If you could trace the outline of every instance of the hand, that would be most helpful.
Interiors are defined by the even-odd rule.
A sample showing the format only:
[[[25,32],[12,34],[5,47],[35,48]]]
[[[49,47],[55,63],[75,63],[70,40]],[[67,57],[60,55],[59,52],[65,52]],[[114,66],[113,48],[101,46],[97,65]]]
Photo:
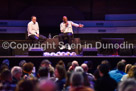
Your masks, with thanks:
[[[39,37],[39,34],[35,35],[38,37]]]
[[[83,24],[79,24],[80,29],[81,28],[85,26]]]
[[[62,33],[65,31],[61,30],[61,34]]]

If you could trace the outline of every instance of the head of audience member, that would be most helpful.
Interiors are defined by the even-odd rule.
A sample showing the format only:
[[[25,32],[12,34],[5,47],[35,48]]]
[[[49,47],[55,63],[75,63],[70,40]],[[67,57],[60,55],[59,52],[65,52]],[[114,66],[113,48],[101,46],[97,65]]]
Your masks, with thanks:
[[[80,72],[73,72],[70,78],[70,82],[72,87],[78,87],[83,86],[84,82],[84,78],[82,73]]]
[[[136,91],[136,80],[134,79],[129,79],[131,78],[127,79],[126,80],[121,82],[118,87],[118,91]]]
[[[37,19],[36,16],[32,16],[31,19],[32,22],[35,23],[36,23]]]
[[[47,78],[48,77],[49,69],[46,67],[40,67],[38,71],[38,76],[41,78]]]
[[[19,65],[22,69],[23,67],[23,65],[27,62],[25,60],[21,60],[19,63]]]
[[[128,72],[128,77],[131,78],[136,78],[136,65],[135,65],[133,66],[132,66]]]
[[[117,69],[124,72],[125,70],[125,63],[121,61],[120,60],[117,64]]]
[[[108,65],[104,64],[101,64],[99,68],[99,73],[100,77],[102,77],[106,75],[108,75],[109,69]]]
[[[49,80],[48,80],[44,79],[46,80],[41,80],[38,85],[38,91],[57,91],[57,89],[56,85],[53,81]]]
[[[2,83],[3,82],[8,82],[6,81],[11,82],[12,82],[12,76],[10,70],[6,69],[5,69],[3,70],[2,71],[0,76],[1,78]]]
[[[14,66],[11,70],[12,77],[13,77],[18,80],[20,80],[22,75],[22,68],[18,66]]]
[[[60,60],[57,64],[57,65],[61,65],[61,66],[65,67],[65,65],[63,61],[64,60]]]
[[[30,62],[26,63],[23,65],[23,72],[26,73],[31,74],[34,66],[34,64]]]
[[[125,67],[125,73],[128,73],[129,70],[132,66],[132,64],[127,64]]]
[[[76,66],[79,66],[78,62],[74,60],[72,63],[72,64],[69,69],[70,70],[74,70]]]
[[[88,68],[87,64],[84,63],[80,66],[83,68],[84,72],[88,72]]]
[[[82,67],[80,66],[76,66],[76,69],[75,67],[74,72],[82,72],[83,74],[84,71]]]
[[[3,62],[0,67],[0,73],[5,69],[9,69],[9,66],[7,64],[3,64]]]
[[[49,67],[51,63],[48,59],[44,59],[41,63],[41,67],[45,67],[49,68]]]
[[[127,60],[123,59],[120,61],[126,64],[126,61]]]
[[[60,80],[65,78],[66,76],[66,71],[64,67],[60,65],[57,65],[55,69],[55,77],[59,79]]]
[[[105,64],[109,66],[109,70],[110,69],[110,65],[111,66],[108,60],[103,60],[101,63],[101,64]]]
[[[37,81],[29,80],[20,80],[17,85],[16,87],[16,91],[37,91]]]
[[[66,23],[67,23],[68,19],[67,16],[63,16],[63,22]]]

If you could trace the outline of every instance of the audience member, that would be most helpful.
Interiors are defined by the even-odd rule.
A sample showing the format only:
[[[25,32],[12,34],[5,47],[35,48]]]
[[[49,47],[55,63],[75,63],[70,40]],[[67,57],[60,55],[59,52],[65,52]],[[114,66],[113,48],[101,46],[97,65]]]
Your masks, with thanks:
[[[44,79],[46,80],[41,80],[38,85],[38,91],[57,91],[57,89],[56,85],[53,81],[49,80],[48,80]],[[60,91],[60,90],[59,89],[59,91]]]
[[[82,73],[80,72],[73,72],[70,79],[71,86],[69,91],[93,91],[91,88],[84,86],[84,81],[85,81]]]
[[[55,69],[55,77],[57,78],[56,81],[57,86],[59,91],[61,91],[63,89],[64,85],[66,82],[66,71],[64,67],[60,65],[57,65]]]
[[[30,79],[34,77],[33,73],[32,75],[32,69],[33,71],[34,64],[30,62],[26,63],[23,65],[23,78],[26,79]]]
[[[109,69],[108,65],[104,64],[101,64],[99,68],[99,74],[101,78],[98,79],[95,84],[95,91],[114,91],[116,89],[117,85],[116,81],[109,76],[108,71],[109,73]]]
[[[17,84],[20,79],[21,81],[22,72],[22,68],[18,66],[14,66],[11,70],[12,77],[13,81],[11,81],[15,84]]]
[[[84,70],[84,71],[87,76],[91,86],[89,87],[94,88],[94,79],[95,79],[93,75],[90,73],[88,73],[88,68],[87,64],[84,64],[84,62],[81,66]]]
[[[69,67],[69,71],[74,71],[75,67],[80,65],[78,63],[78,62],[74,60],[72,63],[73,64]]]
[[[52,66],[50,61],[46,59],[44,59],[41,63],[40,67],[45,67],[49,69],[50,77],[54,77],[54,67]]]
[[[38,74],[39,80],[47,78],[50,78],[48,77],[49,69],[46,67],[40,67],[38,71]]]
[[[117,64],[117,69],[115,70],[110,71],[109,74],[111,77],[112,78],[115,80],[117,81],[115,82],[120,82],[122,77],[127,74],[123,71],[125,71],[125,63],[121,61],[120,60]]]
[[[118,87],[118,91],[136,91],[136,80],[134,79],[128,78],[130,79],[126,79],[126,80],[121,82]]]
[[[32,80],[28,80],[24,79],[25,80],[20,80],[18,84],[17,83],[16,91],[37,91],[37,80],[33,80],[32,78]]]
[[[12,83],[12,78],[10,70],[6,69],[5,69],[3,70],[2,71],[0,77],[1,77],[0,90],[1,91],[15,91],[16,86],[17,85]]]

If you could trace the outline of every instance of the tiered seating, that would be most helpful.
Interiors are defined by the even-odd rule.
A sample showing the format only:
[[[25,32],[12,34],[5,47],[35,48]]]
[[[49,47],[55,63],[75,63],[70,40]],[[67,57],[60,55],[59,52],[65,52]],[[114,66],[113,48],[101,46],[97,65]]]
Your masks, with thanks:
[[[136,14],[112,14],[114,15],[110,14],[112,15],[105,15],[105,21],[76,21],[74,22],[84,24],[84,28],[74,28],[75,35],[76,34],[95,34],[93,33],[99,34],[103,33],[108,34],[106,33],[117,34],[122,34],[126,33],[124,34],[136,33]]]
[[[5,34],[11,33],[9,34],[14,33],[12,34],[19,33],[26,33],[27,27],[27,25],[28,21],[22,20],[0,20],[0,33],[5,33],[3,34],[7,33]]]
[[[105,16],[105,20],[136,20],[136,14],[106,14]]]

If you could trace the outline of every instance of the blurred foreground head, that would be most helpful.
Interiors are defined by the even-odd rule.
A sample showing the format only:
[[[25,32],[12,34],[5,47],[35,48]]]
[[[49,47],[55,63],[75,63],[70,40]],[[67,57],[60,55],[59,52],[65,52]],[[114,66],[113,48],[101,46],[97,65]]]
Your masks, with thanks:
[[[56,85],[53,81],[49,80],[41,80],[38,85],[38,91],[57,91],[57,89]]]
[[[120,83],[118,87],[118,91],[136,91],[136,80],[134,79],[128,79]]]

